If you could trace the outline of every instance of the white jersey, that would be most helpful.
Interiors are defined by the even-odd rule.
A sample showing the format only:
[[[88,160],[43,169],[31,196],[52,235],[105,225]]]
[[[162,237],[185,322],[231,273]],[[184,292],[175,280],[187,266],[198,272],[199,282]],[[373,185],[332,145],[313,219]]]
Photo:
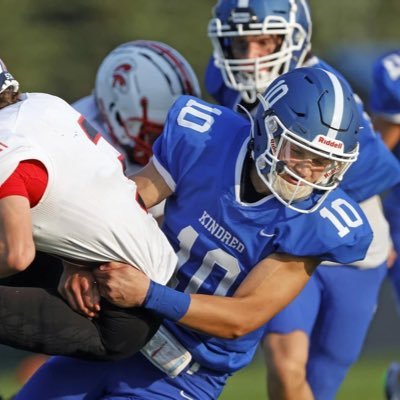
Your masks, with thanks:
[[[84,262],[122,261],[136,266],[148,275],[154,281],[164,284],[169,280],[176,267],[176,255],[152,216],[142,209],[136,200],[137,193],[135,184],[124,175],[116,150],[98,135],[92,138],[90,128],[82,116],[65,102],[59,98],[45,94],[26,94],[21,101],[0,110],[0,181],[1,185],[14,170],[20,161],[28,159],[39,159],[48,171],[48,185],[40,202],[32,210],[33,236],[37,249],[63,258]]]
[[[125,174],[129,176],[135,173],[142,168],[140,165],[131,162],[126,156],[125,151],[112,137],[109,132],[109,129],[103,121],[100,111],[97,106],[94,95],[89,95],[79,100],[72,104],[72,107],[76,109],[79,113],[86,117],[91,124],[103,137],[105,139],[124,156],[125,170]]]
[[[96,103],[95,96],[93,95],[89,95],[73,103],[72,106],[80,113],[88,119],[88,120],[93,126],[103,137],[106,140],[124,156],[125,173],[128,177],[139,171],[143,167],[130,161],[126,154],[124,149],[111,137],[108,127],[104,123],[99,109]],[[164,211],[165,202],[162,202],[149,210],[155,218],[162,216]]]

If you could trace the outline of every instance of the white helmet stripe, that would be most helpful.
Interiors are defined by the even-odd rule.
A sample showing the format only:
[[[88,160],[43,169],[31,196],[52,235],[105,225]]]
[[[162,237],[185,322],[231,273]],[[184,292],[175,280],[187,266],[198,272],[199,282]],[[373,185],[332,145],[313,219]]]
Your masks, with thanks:
[[[344,95],[342,87],[337,77],[329,71],[325,71],[330,79],[333,87],[334,93],[334,101],[335,101],[333,114],[332,119],[330,126],[336,127],[341,125],[340,124],[344,114]],[[335,139],[338,131],[334,129],[329,129],[326,136]]]
[[[249,0],[238,0],[238,2],[237,7],[240,8],[247,8],[249,4]]]

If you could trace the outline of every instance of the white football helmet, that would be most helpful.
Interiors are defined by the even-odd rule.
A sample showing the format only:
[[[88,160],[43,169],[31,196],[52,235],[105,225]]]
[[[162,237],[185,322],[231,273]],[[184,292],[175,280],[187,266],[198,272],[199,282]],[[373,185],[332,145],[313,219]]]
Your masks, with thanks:
[[[127,150],[127,154],[131,161],[142,165],[146,164],[152,153],[150,148],[157,136],[161,134],[168,110],[177,97],[184,94],[200,97],[200,90],[197,78],[192,68],[182,55],[166,44],[154,41],[134,41],[120,45],[107,55],[99,67],[96,78],[95,89],[96,101],[111,134],[120,145]]]
[[[8,71],[3,61],[0,58],[0,93],[1,93],[5,90],[10,87],[12,87],[14,92],[18,92],[19,88],[19,83]]]

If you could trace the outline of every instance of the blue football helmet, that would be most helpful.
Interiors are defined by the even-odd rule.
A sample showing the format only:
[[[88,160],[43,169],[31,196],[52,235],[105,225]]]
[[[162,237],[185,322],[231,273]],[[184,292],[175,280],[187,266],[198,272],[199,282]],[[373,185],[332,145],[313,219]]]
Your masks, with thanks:
[[[213,11],[214,17],[210,22],[208,28],[208,34],[213,46],[213,54],[215,65],[221,70],[224,81],[227,86],[240,92],[244,100],[249,103],[255,103],[257,93],[263,93],[271,81],[280,75],[301,66],[311,47],[311,23],[309,7],[306,0],[219,0]],[[240,36],[257,36],[260,35],[279,35],[282,41],[274,53],[255,58],[241,59],[235,59],[232,54],[232,38]]]
[[[0,93],[2,93],[6,89],[11,87],[14,92],[18,92],[19,88],[19,84],[17,80],[9,73],[3,61],[0,58]]]
[[[275,197],[287,206],[300,212],[308,213],[316,210],[332,190],[337,187],[346,171],[357,158],[359,147],[357,137],[360,125],[360,114],[351,89],[346,83],[334,74],[319,68],[298,68],[274,80],[263,96],[257,95],[260,102],[253,123],[252,133],[253,141],[252,155],[258,175]],[[312,205],[305,209],[296,203],[309,198],[314,193]],[[301,168],[312,174],[308,176],[302,175]]]

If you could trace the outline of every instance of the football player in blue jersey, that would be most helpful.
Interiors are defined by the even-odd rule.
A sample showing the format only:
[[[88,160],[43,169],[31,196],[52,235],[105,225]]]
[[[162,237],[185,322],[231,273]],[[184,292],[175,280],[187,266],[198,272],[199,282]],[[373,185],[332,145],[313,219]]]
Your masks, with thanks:
[[[377,303],[378,293],[386,271],[386,262],[390,249],[389,229],[383,214],[378,195],[399,182],[399,165],[373,130],[369,119],[358,99],[360,110],[363,114],[359,159],[346,175],[341,186],[353,199],[360,203],[375,232],[373,243],[365,259],[350,266],[320,267],[295,301],[267,325],[265,338],[263,342],[268,370],[268,391],[271,399],[330,399],[334,397],[349,368],[358,358]],[[311,53],[311,18],[307,0],[219,0],[214,9],[214,16],[209,23],[208,32],[214,50],[206,71],[205,84],[208,91],[219,103],[240,112],[244,108],[252,112],[257,106],[257,93],[264,91],[273,79],[285,72],[303,66],[325,69],[338,76],[342,76],[326,63]]]
[[[380,132],[388,148],[392,150],[397,157],[400,158],[400,50],[396,50],[385,54],[379,57],[376,61],[373,68],[373,84],[371,93],[370,104],[375,128]],[[400,308],[400,257],[397,256],[400,254],[400,210],[399,206],[400,190],[400,186],[396,186],[386,197],[384,203],[385,213],[389,221],[394,249],[388,274],[396,294],[398,306]],[[389,368],[387,374],[385,387],[386,395],[388,400],[394,400],[400,397],[400,363],[393,362]]]
[[[316,68],[299,68],[274,81],[261,99],[258,111],[252,122],[227,108],[210,104],[191,96],[181,96],[171,108],[163,132],[153,147],[154,155],[149,164],[135,176],[144,203],[149,207],[167,198],[163,229],[179,257],[177,270],[169,287],[156,284],[127,265],[104,265],[94,272],[102,294],[117,305],[128,307],[141,305],[165,318],[162,327],[140,354],[125,360],[109,363],[98,363],[56,356],[43,366],[20,392],[16,399],[177,399],[217,399],[228,377],[251,361],[263,332],[265,322],[291,301],[304,286],[321,260],[348,263],[364,258],[372,237],[368,223],[357,203],[337,187],[346,171],[357,158],[358,148],[359,110],[347,85],[332,73]]]

